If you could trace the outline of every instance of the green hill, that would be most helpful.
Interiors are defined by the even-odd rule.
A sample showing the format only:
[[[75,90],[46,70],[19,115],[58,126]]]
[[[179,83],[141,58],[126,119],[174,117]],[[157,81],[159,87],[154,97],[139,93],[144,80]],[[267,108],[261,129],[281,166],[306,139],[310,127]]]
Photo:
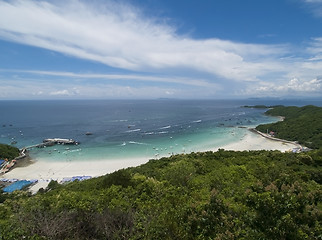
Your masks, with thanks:
[[[275,132],[277,138],[285,139],[292,141],[297,141],[302,144],[310,148],[317,149],[322,147],[322,108],[310,105],[302,107],[291,107],[277,106],[272,109],[267,111],[266,114],[274,116],[283,116],[286,118],[282,121],[276,123],[260,125],[255,128],[262,132],[266,133],[267,130]]]
[[[269,151],[236,152],[219,150],[218,152],[193,153],[186,155],[180,155],[150,161],[142,166],[122,170],[94,179],[62,185],[51,182],[48,189],[34,196],[18,192],[10,195],[5,195],[6,201],[0,205],[0,239],[180,239],[192,240],[200,239],[321,239],[322,177],[321,171],[322,150],[298,154]]]

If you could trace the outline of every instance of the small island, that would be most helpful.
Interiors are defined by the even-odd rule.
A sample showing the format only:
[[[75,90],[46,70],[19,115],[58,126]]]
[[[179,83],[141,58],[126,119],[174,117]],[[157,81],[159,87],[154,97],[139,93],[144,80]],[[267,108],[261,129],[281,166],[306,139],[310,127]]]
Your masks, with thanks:
[[[283,106],[281,105],[268,106],[264,105],[249,105],[251,106],[247,105],[242,106],[245,108],[249,108],[262,109],[267,109],[281,107]]]

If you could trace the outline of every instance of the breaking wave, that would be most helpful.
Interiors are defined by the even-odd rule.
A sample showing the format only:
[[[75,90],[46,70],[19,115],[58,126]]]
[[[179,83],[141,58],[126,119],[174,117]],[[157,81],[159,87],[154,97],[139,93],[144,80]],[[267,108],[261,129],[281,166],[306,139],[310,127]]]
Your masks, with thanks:
[[[141,129],[134,129],[132,130],[125,131],[128,133],[141,131]]]

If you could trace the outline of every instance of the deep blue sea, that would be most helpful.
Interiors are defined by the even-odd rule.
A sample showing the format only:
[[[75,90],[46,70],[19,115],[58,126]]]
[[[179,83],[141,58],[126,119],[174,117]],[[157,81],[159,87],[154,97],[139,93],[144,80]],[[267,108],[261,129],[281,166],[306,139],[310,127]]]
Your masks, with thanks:
[[[19,148],[43,142],[44,138],[71,138],[81,143],[76,146],[59,145],[45,148],[34,148],[29,152],[32,158],[48,161],[60,161],[98,159],[115,159],[144,157],[150,159],[173,154],[193,152],[216,148],[238,140],[245,134],[246,129],[241,127],[249,127],[264,123],[277,121],[277,118],[269,117],[264,115],[264,109],[254,109],[240,107],[246,105],[254,105],[258,104],[273,105],[279,104],[300,106],[311,104],[322,106],[322,101],[284,100],[173,100],[66,100],[44,101],[0,101],[0,143],[11,144],[14,140]],[[87,131],[93,135],[86,135]]]

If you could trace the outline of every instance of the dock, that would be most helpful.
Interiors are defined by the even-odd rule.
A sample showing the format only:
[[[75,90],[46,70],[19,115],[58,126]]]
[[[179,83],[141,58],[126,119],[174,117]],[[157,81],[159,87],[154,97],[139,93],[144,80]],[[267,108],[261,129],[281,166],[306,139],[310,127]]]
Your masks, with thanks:
[[[7,161],[1,165],[0,170],[0,175],[6,173],[13,168],[17,161],[22,159],[26,157],[27,155],[28,150],[36,147],[39,148],[47,147],[48,146],[54,146],[55,144],[66,145],[77,145],[80,143],[79,142],[72,139],[54,138],[47,138],[49,139],[44,139],[42,143],[37,144],[25,147],[24,146],[21,150],[20,148],[20,152],[19,156],[14,159],[10,161]]]
[[[33,148],[38,147],[36,148],[41,148],[46,147],[53,146],[57,144],[62,145],[78,145],[79,143],[79,142],[72,139],[54,138],[46,138],[48,139],[44,139],[42,143],[37,144],[25,147],[23,148],[27,150]]]
[[[49,139],[45,139],[44,138],[43,143],[47,144],[45,143],[54,144],[70,145],[77,145],[80,143],[72,139],[68,139],[56,138],[51,138],[53,139],[47,138]]]

